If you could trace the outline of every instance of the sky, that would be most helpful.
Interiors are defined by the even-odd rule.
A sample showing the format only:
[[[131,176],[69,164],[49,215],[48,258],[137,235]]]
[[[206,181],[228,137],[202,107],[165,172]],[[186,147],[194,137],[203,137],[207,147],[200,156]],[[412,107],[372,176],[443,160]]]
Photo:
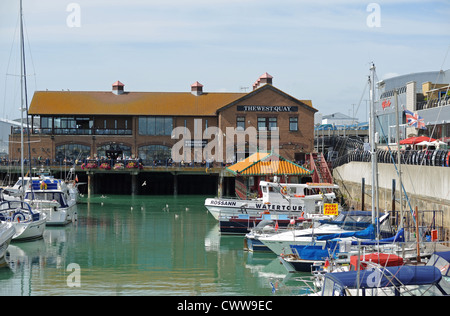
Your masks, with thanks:
[[[125,91],[146,91],[189,92],[191,84],[197,81],[203,84],[205,92],[238,92],[251,91],[252,84],[266,71],[273,76],[273,85],[300,100],[311,100],[314,107],[324,115],[339,112],[366,120],[367,80],[371,62],[375,64],[378,79],[418,72],[450,69],[450,0],[387,0],[374,2],[357,0],[163,0],[77,0],[23,0],[28,97],[30,102],[34,91],[46,90],[55,91],[110,91],[113,83],[118,80],[125,84]],[[20,118],[19,0],[0,0],[0,117],[11,119]]]

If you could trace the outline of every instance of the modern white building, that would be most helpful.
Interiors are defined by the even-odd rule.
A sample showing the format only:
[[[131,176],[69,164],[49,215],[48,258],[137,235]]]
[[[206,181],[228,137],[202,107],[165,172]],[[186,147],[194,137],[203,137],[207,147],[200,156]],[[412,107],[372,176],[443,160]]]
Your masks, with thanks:
[[[407,74],[383,80],[377,83],[378,100],[375,104],[376,124],[376,128],[381,144],[396,143],[396,101],[398,106],[400,127],[400,138],[403,139],[410,136],[425,135],[446,141],[450,135],[450,95],[449,91],[450,77],[450,70],[442,71],[435,71]],[[406,125],[405,109],[419,115],[423,120],[427,129],[420,129]],[[395,90],[397,93],[397,98],[395,98]]]

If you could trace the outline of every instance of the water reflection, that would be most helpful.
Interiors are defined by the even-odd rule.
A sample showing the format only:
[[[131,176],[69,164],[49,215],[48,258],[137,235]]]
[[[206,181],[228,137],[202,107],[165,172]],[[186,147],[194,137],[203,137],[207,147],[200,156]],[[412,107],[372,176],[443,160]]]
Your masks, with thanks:
[[[6,267],[0,269],[0,295],[273,295],[272,290],[276,286],[275,295],[290,295],[292,283],[284,268],[273,254],[254,254],[243,251],[243,236],[220,236],[217,222],[203,207],[204,197],[135,197],[113,196],[108,197],[96,197],[78,206],[78,221],[65,227],[46,228],[43,239],[32,242],[12,244],[8,250]],[[80,286],[71,287],[68,283],[72,271],[66,269],[73,262],[80,267]]]

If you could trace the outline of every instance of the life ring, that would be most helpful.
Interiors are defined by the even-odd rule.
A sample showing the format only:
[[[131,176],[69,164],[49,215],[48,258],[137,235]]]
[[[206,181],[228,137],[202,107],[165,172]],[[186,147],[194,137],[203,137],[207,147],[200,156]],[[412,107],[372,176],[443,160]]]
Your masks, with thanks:
[[[285,186],[281,188],[281,194],[286,195],[287,195],[287,187]]]
[[[22,212],[18,211],[13,214],[12,221],[17,221],[19,224],[20,222],[25,220],[25,216]]]
[[[47,185],[43,180],[40,185],[40,189],[42,190],[46,190],[47,189]]]

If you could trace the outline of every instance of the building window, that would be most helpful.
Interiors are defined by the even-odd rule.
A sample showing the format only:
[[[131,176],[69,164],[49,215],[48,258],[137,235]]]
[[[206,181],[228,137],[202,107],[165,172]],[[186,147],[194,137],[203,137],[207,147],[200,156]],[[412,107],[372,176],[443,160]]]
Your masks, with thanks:
[[[298,117],[290,117],[289,120],[289,130],[292,131],[298,131]]]
[[[111,156],[111,153],[113,153],[115,157],[127,158],[131,157],[131,147],[123,144],[118,144],[112,143],[114,144],[107,144],[97,147],[97,156],[101,158],[107,158]]]
[[[53,118],[51,117],[42,117],[40,118],[41,122],[40,124],[41,132],[45,134],[50,134],[52,133],[53,123]]]
[[[277,118],[275,117],[258,117],[258,130],[261,131],[269,131],[276,130],[277,128]]]
[[[138,151],[138,155],[145,165],[154,165],[152,164],[161,165],[165,165],[171,157],[171,148],[163,145],[150,145],[146,146],[139,147]]]
[[[245,117],[240,116],[238,117],[237,118],[236,129],[239,130],[245,130]]]
[[[80,161],[90,156],[90,152],[91,150],[89,146],[87,146],[79,144],[63,144],[65,145],[56,146],[56,149],[55,158],[62,161],[65,159],[66,161],[70,161],[74,162],[77,158]]]
[[[173,121],[172,117],[139,117],[139,135],[164,136],[170,136],[173,128]]]

